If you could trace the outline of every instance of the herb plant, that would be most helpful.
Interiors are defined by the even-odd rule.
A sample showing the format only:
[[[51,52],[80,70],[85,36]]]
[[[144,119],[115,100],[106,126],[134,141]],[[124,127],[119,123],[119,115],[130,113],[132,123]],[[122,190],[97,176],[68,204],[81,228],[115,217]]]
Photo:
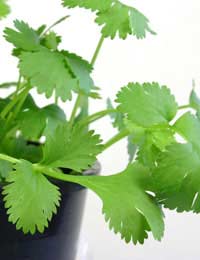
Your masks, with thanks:
[[[117,35],[124,40],[130,34],[140,39],[145,38],[147,33],[156,34],[149,26],[149,20],[136,9],[126,5],[117,0],[63,0],[63,6],[71,8],[80,7],[89,9],[96,14],[95,22],[102,27],[101,37],[93,57],[90,63],[74,53],[60,49],[59,45],[62,39],[53,31],[53,27],[67,18],[62,18],[51,26],[43,25],[35,30],[25,22],[17,20],[13,23],[15,28],[5,28],[4,33],[4,38],[14,46],[12,54],[19,60],[19,78],[17,82],[1,83],[0,88],[15,87],[14,92],[4,99],[0,99],[0,141],[0,172],[2,191],[9,220],[25,233],[43,232],[56,212],[62,198],[58,187],[52,182],[52,178],[82,185],[94,191],[101,199],[103,203],[103,212],[110,228],[116,233],[121,233],[121,238],[128,242],[143,243],[151,230],[155,239],[161,240],[164,232],[163,208],[175,209],[179,212],[187,211],[200,212],[200,143],[199,139],[200,125],[200,101],[193,89],[190,97],[189,104],[185,106],[178,106],[174,97],[166,86],[162,86],[157,83],[130,83],[119,91],[116,96],[117,107],[113,106],[110,100],[104,110],[90,115],[88,108],[89,98],[96,98],[98,103],[99,93],[91,74],[96,60],[105,38],[109,37],[113,40]],[[123,172],[107,176],[85,176],[81,173],[94,164],[98,155],[123,138],[128,138],[130,159],[127,167]],[[89,127],[91,123],[108,115],[112,117],[113,125],[119,130],[118,134],[105,143]],[[55,103],[41,108],[37,106],[30,92],[33,88],[37,89],[38,93],[45,94],[46,98],[55,97]],[[66,102],[71,101],[73,92],[77,94],[76,101],[69,119],[58,105],[59,100]],[[0,17],[4,17],[9,9],[4,0],[0,0]],[[180,109],[188,110],[180,116],[176,116]],[[69,174],[62,173],[62,168],[69,169]],[[45,141],[41,143],[41,137],[45,137]],[[181,136],[184,141],[179,142]]]

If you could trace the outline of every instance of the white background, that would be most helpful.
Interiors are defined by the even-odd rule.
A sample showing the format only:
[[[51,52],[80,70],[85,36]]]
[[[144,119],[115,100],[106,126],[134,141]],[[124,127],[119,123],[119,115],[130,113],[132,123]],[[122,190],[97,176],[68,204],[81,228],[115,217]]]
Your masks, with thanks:
[[[144,40],[140,40],[130,37],[125,41],[117,39],[113,41],[106,40],[97,62],[93,76],[97,85],[102,87],[101,95],[105,98],[101,101],[92,102],[91,113],[105,108],[105,100],[109,95],[113,100],[119,88],[131,81],[157,81],[170,87],[180,104],[186,104],[192,84],[192,79],[196,80],[198,90],[200,79],[200,0],[170,0],[166,1],[156,0],[131,0],[126,2],[138,8],[149,17],[153,29],[157,32],[157,36],[149,36]],[[93,260],[133,260],[168,260],[169,258],[179,260],[200,260],[199,242],[200,216],[188,214],[180,214],[166,211],[166,227],[165,236],[161,243],[154,241],[152,237],[142,246],[126,245],[120,238],[109,231],[101,213],[101,203],[94,194],[89,193],[82,233],[87,237]],[[34,28],[44,23],[50,24],[65,14],[71,14],[71,18],[63,24],[57,27],[56,31],[63,36],[63,43],[62,47],[75,52],[90,60],[100,36],[99,29],[93,22],[93,16],[89,11],[81,10],[68,10],[61,7],[59,0],[9,0],[12,7],[12,15],[7,19],[0,22],[0,32],[6,26],[11,26],[13,19],[17,18],[28,21]],[[112,174],[123,170],[127,163],[126,142],[122,141],[98,157],[103,166],[102,174]],[[16,59],[10,56],[11,46],[0,36],[0,82],[17,79]],[[108,118],[92,126],[102,135],[105,140],[115,134]],[[40,95],[38,102],[43,105],[43,100]],[[66,105],[66,111],[70,110],[70,106]]]

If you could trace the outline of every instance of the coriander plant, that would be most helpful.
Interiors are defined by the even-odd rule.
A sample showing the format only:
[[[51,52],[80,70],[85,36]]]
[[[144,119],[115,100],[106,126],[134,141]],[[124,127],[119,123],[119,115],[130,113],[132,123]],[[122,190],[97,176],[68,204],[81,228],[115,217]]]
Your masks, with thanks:
[[[0,143],[0,172],[2,192],[9,220],[25,233],[43,232],[59,206],[61,195],[59,189],[52,180],[54,179],[79,184],[94,191],[101,199],[103,203],[103,212],[110,228],[116,233],[121,233],[121,238],[127,242],[142,243],[148,236],[148,232],[152,232],[155,239],[161,240],[164,232],[163,207],[181,212],[185,211],[200,212],[200,143],[199,139],[200,127],[200,101],[193,89],[188,105],[179,106],[168,88],[157,83],[130,83],[120,89],[116,96],[116,108],[109,100],[106,109],[90,115],[88,111],[88,99],[95,98],[98,103],[99,94],[91,75],[93,69],[104,40],[107,36],[114,40],[117,35],[124,40],[129,34],[140,39],[145,38],[147,33],[155,34],[149,25],[149,21],[143,14],[133,7],[128,6],[117,0],[63,0],[62,5],[69,8],[80,7],[89,9],[96,14],[95,22],[102,27],[101,37],[91,62],[85,60],[76,54],[59,48],[62,38],[53,31],[54,26],[65,20],[68,16],[62,18],[48,28],[44,24],[35,30],[24,21],[14,20],[14,28],[5,28],[4,33],[4,38],[14,46],[12,54],[18,59],[19,77],[17,82],[8,82],[0,84],[1,88],[15,87],[13,92],[5,98],[0,100]],[[81,173],[95,163],[97,156],[123,138],[128,138],[130,159],[127,167],[123,172],[106,176],[85,176]],[[118,128],[118,134],[105,143],[89,127],[91,123],[108,115],[112,117],[114,127]],[[38,93],[45,94],[46,98],[55,97],[55,103],[41,108],[37,106],[30,92],[33,88],[37,89]],[[58,104],[60,100],[67,102],[71,101],[73,92],[77,94],[76,101],[70,117],[68,119]],[[0,17],[4,17],[9,10],[5,0],[0,0]],[[180,116],[176,114],[181,108],[187,110]],[[62,168],[69,169],[69,174],[62,173]],[[41,137],[45,137],[45,141],[41,143]],[[181,136],[184,141],[179,142]]]

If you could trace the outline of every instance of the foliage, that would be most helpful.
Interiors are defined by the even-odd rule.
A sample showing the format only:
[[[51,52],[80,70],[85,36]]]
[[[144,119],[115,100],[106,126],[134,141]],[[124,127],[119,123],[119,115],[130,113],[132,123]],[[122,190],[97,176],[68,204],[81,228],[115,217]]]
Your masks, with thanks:
[[[46,177],[41,174],[38,174],[34,169],[31,163],[26,161],[22,161],[16,165],[15,170],[11,172],[7,178],[8,185],[5,186],[3,192],[6,209],[8,207],[9,221],[16,225],[17,229],[22,229],[25,234],[29,232],[34,235],[36,229],[43,233],[45,227],[48,227],[48,221],[50,221],[52,217],[53,213],[56,213],[56,207],[59,206],[60,194],[57,187],[49,182]],[[20,200],[15,198],[19,198],[20,196]]]
[[[81,0],[83,1],[75,0],[63,0],[63,6],[67,6],[72,8],[77,6],[86,8],[91,10],[95,12],[97,16],[96,20],[95,20],[97,24],[103,26],[102,31],[102,35],[105,37],[111,37],[113,40],[118,32],[120,38],[125,39],[129,35],[135,35],[139,39],[145,38],[147,32],[151,32],[149,33],[156,34],[149,28],[149,20],[141,13],[136,9],[132,7],[126,5],[117,0],[105,0],[101,1],[93,0]]]
[[[8,15],[10,11],[10,9],[7,3],[7,0],[0,0],[0,20]]]
[[[92,190],[99,196],[103,203],[103,212],[110,228],[120,235],[126,242],[143,243],[148,236],[148,232],[152,232],[155,239],[161,240],[164,232],[164,226],[162,206],[182,212],[187,211],[200,212],[200,144],[199,140],[200,126],[200,100],[194,88],[190,95],[189,104],[179,107],[169,88],[155,83],[130,83],[120,89],[116,96],[117,108],[108,100],[106,109],[89,115],[88,103],[89,98],[99,99],[100,95],[99,90],[91,76],[95,62],[103,43],[104,38],[109,37],[113,39],[118,34],[120,38],[124,39],[129,35],[133,35],[140,39],[145,38],[147,32],[154,33],[150,28],[148,19],[135,8],[126,5],[117,0],[63,0],[63,5],[71,8],[78,7],[89,9],[96,14],[96,23],[102,26],[102,36],[90,63],[80,56],[65,49],[61,49],[62,37],[53,30],[55,26],[64,21],[68,16],[63,17],[49,27],[42,25],[36,29],[32,28],[28,23],[18,20],[14,21],[14,28],[5,28],[4,37],[13,47],[12,55],[18,60],[19,76],[18,81],[0,84],[0,88],[12,87],[10,95],[0,100],[0,181],[3,191],[4,202],[9,216],[8,220],[14,224],[25,233],[44,232],[56,211],[61,199],[58,187],[50,182],[54,179],[76,183]],[[126,136],[128,140],[129,162],[125,170],[120,173],[103,176],[86,176],[82,173],[93,165],[97,159],[99,154]],[[106,142],[102,141],[100,136],[90,129],[90,124],[107,115],[111,116],[113,125],[118,133]],[[40,107],[35,101],[32,92],[34,88],[48,99],[48,105]],[[61,107],[64,102],[71,100],[77,96],[71,113],[65,113]],[[9,10],[6,1],[0,0],[0,18],[5,16]],[[179,109],[190,109],[180,116]],[[67,169],[70,174],[63,174],[63,168]]]

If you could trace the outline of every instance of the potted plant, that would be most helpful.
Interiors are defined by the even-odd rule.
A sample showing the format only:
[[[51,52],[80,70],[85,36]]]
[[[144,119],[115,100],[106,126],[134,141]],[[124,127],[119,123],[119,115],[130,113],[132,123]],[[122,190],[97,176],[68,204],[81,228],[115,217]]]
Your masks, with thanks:
[[[17,82],[8,82],[0,84],[1,88],[14,87],[14,91],[8,96],[0,100],[1,144],[0,158],[1,196],[2,201],[0,218],[1,232],[1,249],[4,259],[42,259],[73,260],[75,255],[75,245],[80,224],[80,218],[84,199],[82,187],[89,188],[99,196],[103,203],[103,212],[111,230],[121,234],[121,238],[127,242],[143,243],[151,231],[155,239],[161,240],[164,232],[163,208],[175,209],[179,212],[190,211],[198,213],[200,209],[200,143],[199,139],[200,125],[200,101],[193,88],[187,105],[179,106],[168,88],[157,83],[130,83],[120,89],[116,96],[116,107],[108,100],[107,109],[89,115],[89,99],[95,98],[98,103],[99,91],[91,76],[99,52],[106,37],[114,39],[117,34],[123,40],[130,34],[140,39],[145,38],[147,32],[155,34],[149,25],[148,19],[135,8],[126,5],[117,0],[63,0],[62,5],[69,8],[80,7],[89,9],[96,14],[96,23],[102,26],[101,37],[91,62],[86,61],[76,54],[60,49],[59,45],[62,39],[53,31],[53,27],[67,18],[63,17],[49,27],[43,25],[34,30],[27,22],[16,20],[13,28],[5,28],[4,38],[14,46],[12,54],[19,60],[19,78]],[[95,164],[98,155],[123,138],[128,138],[130,156],[127,168],[122,172],[108,176],[95,176],[96,169],[88,170]],[[112,117],[113,125],[120,131],[109,140],[105,142],[89,128],[91,123],[108,115]],[[55,97],[55,103],[39,108],[30,92],[35,87],[39,94],[45,94],[46,98]],[[67,102],[73,98],[76,93],[76,102],[68,119],[59,105],[60,100]],[[5,16],[9,10],[5,0],[0,0],[0,17]],[[183,109],[187,110],[180,117],[178,111]]]

